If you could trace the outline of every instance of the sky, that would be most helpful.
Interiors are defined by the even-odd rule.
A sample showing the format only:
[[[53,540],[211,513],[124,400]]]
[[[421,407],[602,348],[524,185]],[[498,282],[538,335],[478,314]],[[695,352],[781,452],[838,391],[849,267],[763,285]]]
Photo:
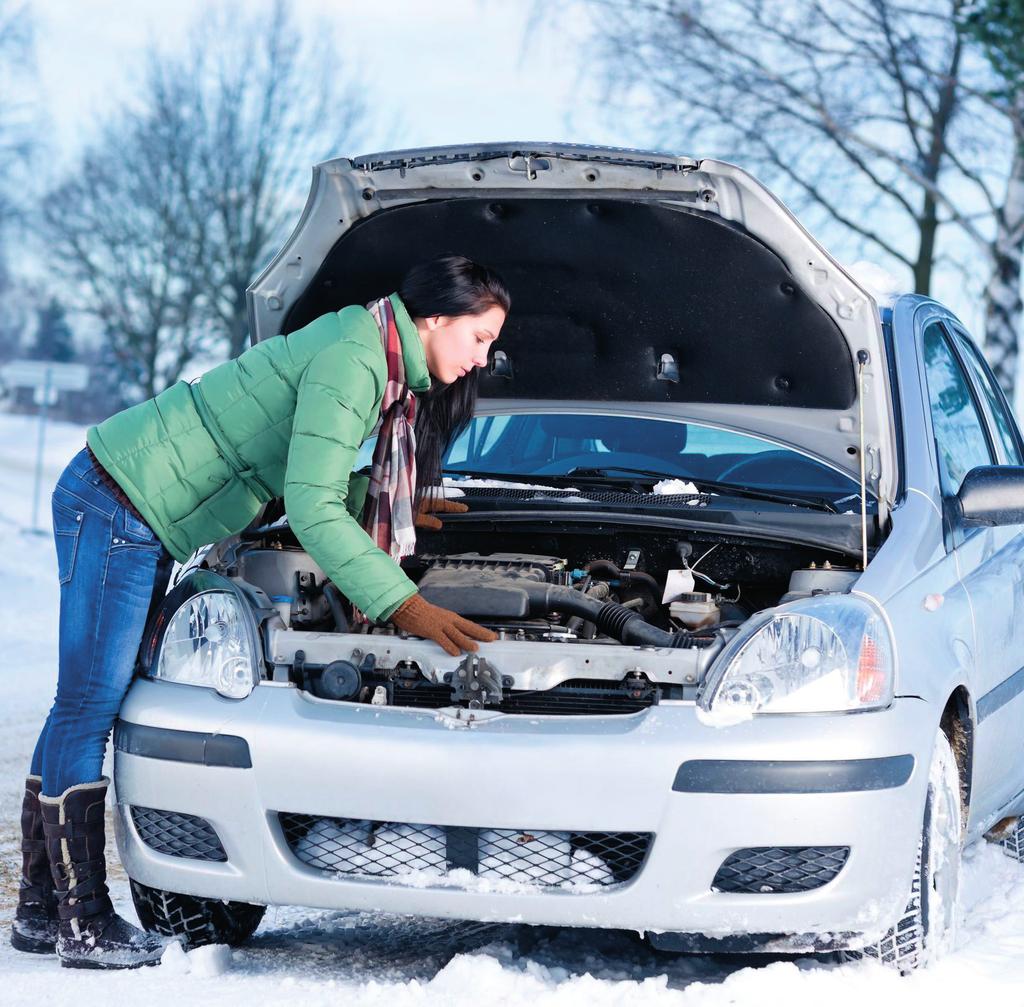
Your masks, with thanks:
[[[292,8],[300,19],[312,25],[319,17],[334,28],[339,49],[363,68],[377,116],[376,135],[368,138],[370,149],[454,143],[481,140],[563,140],[621,144],[622,132],[585,110],[577,95],[589,87],[580,53],[582,42],[564,22],[558,32],[528,30],[533,0],[394,0],[371,4],[342,0],[293,0]],[[154,40],[173,49],[185,43],[190,22],[210,4],[194,0],[132,0],[35,0],[37,65],[43,106],[51,119],[55,163],[61,163],[88,138],[90,126],[114,98],[130,96],[146,47]]]
[[[603,96],[581,16],[573,11],[575,0],[292,0],[291,9],[305,25],[328,24],[345,59],[357,65],[368,95],[372,116],[368,133],[355,150],[337,150],[339,156],[389,149],[480,141],[559,140],[617,146],[648,146],[643,134],[622,113],[616,116]],[[39,133],[49,144],[35,182],[45,186],[71,165],[104,113],[131,97],[139,81],[146,48],[155,42],[171,50],[184,46],[192,22],[214,3],[210,0],[27,0],[35,25]],[[980,329],[977,292],[964,290],[957,274],[940,270],[936,292],[975,330]],[[846,264],[860,258],[847,234],[836,231],[816,235]],[[548,20],[531,30],[531,13],[542,8]],[[715,156],[715,150],[679,150],[681,154]],[[306,197],[303,192],[288,195],[298,207]]]

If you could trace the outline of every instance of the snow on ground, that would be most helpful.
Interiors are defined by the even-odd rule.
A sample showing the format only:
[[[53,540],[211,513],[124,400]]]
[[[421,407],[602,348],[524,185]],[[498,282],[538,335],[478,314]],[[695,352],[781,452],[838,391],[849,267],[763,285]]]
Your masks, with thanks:
[[[173,948],[160,967],[125,973],[68,972],[53,958],[17,954],[6,941],[19,872],[17,819],[22,783],[35,737],[50,702],[55,683],[57,589],[52,541],[23,531],[30,519],[35,442],[34,421],[0,414],[0,644],[6,659],[0,667],[0,1004],[105,1006],[111,1003],[162,1003],[186,999],[213,1007],[223,1004],[379,1005],[389,1007],[501,1004],[547,1007],[630,1005],[641,1007],[717,1007],[784,1003],[789,1007],[883,1007],[959,1007],[968,1002],[1024,1003],[1024,869],[990,846],[969,850],[965,858],[962,926],[956,951],[931,969],[905,980],[873,963],[836,964],[828,958],[695,956],[656,954],[631,933],[464,924],[295,908],[271,908],[253,940],[242,949],[206,948],[187,954]],[[83,442],[83,430],[67,425],[50,427],[41,523],[48,527],[48,493],[62,466]],[[134,920],[126,880],[111,854],[113,896],[120,911]]]

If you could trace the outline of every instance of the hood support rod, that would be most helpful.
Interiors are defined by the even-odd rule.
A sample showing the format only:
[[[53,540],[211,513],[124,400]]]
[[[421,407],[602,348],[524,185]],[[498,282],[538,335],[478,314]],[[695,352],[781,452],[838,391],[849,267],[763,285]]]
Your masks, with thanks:
[[[864,368],[871,358],[866,350],[862,349],[857,352],[858,370],[859,430],[860,478],[861,543],[862,547],[862,570],[866,570],[868,563],[867,534],[866,468],[865,431],[864,396]]]

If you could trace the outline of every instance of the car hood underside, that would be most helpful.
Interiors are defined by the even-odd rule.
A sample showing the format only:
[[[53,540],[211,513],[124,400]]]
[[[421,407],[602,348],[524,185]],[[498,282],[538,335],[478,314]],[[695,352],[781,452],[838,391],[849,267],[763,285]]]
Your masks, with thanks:
[[[529,154],[495,145],[470,149],[443,148],[328,162],[317,168],[306,213],[286,247],[250,289],[255,339],[295,330],[323,313],[393,291],[409,265],[448,251],[466,255],[500,270],[510,287],[514,305],[496,348],[505,356],[479,383],[483,399],[655,403],[687,417],[781,439],[860,477],[859,381],[864,379],[867,479],[885,507],[895,485],[895,441],[878,308],[765,188],[738,168],[719,162],[552,146]]]
[[[393,289],[403,269],[450,248],[499,269],[515,296],[499,345],[511,362],[512,376],[482,375],[480,395],[508,398],[674,402],[718,402],[848,409],[856,399],[850,351],[839,329],[821,308],[798,290],[778,256],[743,231],[708,215],[664,205],[616,200],[452,198],[386,209],[357,225],[336,246],[290,314],[285,328],[296,329],[340,303],[367,303],[377,291]],[[667,352],[677,364],[678,381],[658,378],[658,363]]]

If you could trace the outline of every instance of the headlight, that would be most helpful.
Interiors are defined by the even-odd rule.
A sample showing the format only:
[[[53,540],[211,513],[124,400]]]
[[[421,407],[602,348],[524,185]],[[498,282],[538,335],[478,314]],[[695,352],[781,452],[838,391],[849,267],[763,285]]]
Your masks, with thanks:
[[[891,704],[894,686],[893,648],[886,624],[872,605],[861,599],[847,595],[803,600],[759,615],[723,649],[699,702],[703,709],[715,715],[777,713],[841,712],[882,708]]]
[[[152,674],[157,679],[212,688],[226,698],[241,699],[249,695],[256,682],[257,659],[251,624],[238,599],[233,593],[225,591],[207,591],[188,598],[171,617],[160,643],[159,656]]]

